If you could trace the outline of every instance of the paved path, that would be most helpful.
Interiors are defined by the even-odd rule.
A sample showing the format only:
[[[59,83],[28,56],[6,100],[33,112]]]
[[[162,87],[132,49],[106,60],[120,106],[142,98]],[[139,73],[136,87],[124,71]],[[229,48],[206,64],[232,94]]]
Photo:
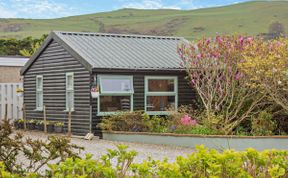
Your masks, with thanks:
[[[167,157],[169,161],[174,161],[177,156],[180,155],[184,156],[193,152],[192,148],[179,147],[173,146],[160,145],[146,144],[138,143],[120,142],[110,141],[99,139],[94,139],[90,141],[78,138],[73,138],[72,137],[71,142],[80,146],[84,147],[86,149],[80,154],[84,156],[87,153],[93,154],[94,158],[98,158],[102,155],[106,153],[107,153],[107,149],[115,149],[117,144],[124,144],[128,146],[130,150],[136,150],[138,153],[137,157],[136,157],[134,162],[138,162],[137,163],[141,162],[145,159],[150,156],[154,159],[162,160]],[[46,140],[48,135],[41,132],[28,131],[26,132],[22,132],[27,138],[29,137],[33,139],[39,139]]]

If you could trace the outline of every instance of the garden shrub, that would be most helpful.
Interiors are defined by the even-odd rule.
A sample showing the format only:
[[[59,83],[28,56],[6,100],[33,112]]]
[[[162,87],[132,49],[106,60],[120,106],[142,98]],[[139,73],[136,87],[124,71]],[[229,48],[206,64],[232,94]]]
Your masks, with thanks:
[[[102,123],[101,123],[96,126],[104,130],[115,131],[124,131],[143,132],[148,131],[148,127],[144,122],[144,117],[147,117],[140,111],[136,111],[138,112],[125,112],[115,115],[108,116],[103,118]]]
[[[252,119],[252,134],[255,135],[259,136],[259,135],[263,136],[272,135],[274,130],[276,129],[276,124],[274,120],[273,122],[273,118],[272,114],[271,114],[266,111],[261,111],[258,116]]]
[[[220,134],[217,131],[213,130],[201,125],[197,125],[193,127],[182,127],[175,130],[175,133],[182,134],[192,134],[207,135],[215,135]]]
[[[33,140],[29,138],[25,139],[22,134],[18,133],[13,134],[12,128],[8,120],[4,120],[2,124],[0,121],[0,161],[5,166],[5,170],[13,174],[17,174],[21,177],[25,177],[29,172],[33,173],[37,173],[44,166],[51,162],[60,162],[65,160],[69,157],[74,158],[78,158],[79,151],[84,149],[74,144],[71,144],[69,139],[64,137],[58,137],[52,136],[48,137],[48,141],[37,140]],[[25,161],[29,159],[31,161]],[[21,157],[23,159],[18,159]]]
[[[218,134],[218,132],[205,126],[198,123],[197,119],[190,116],[187,111],[192,111],[187,109],[189,107],[182,106],[179,111],[172,112],[172,114],[167,117],[155,116],[150,116],[145,113],[141,112],[128,112],[103,118],[102,122],[96,126],[99,128],[110,131],[120,131],[141,132],[167,133],[190,134],[201,134],[205,135],[210,134]]]
[[[235,128],[239,126],[244,121],[253,117],[263,102],[266,94],[262,92],[260,88],[249,85],[250,79],[244,75],[244,74],[238,64],[243,62],[243,55],[247,49],[247,46],[254,42],[252,38],[247,38],[239,35],[225,36],[217,36],[215,39],[205,38],[188,43],[184,42],[178,47],[178,52],[182,60],[182,65],[186,70],[188,80],[191,85],[198,95],[205,110],[207,121],[214,122],[217,127],[212,129],[217,129],[225,134],[232,134]]]
[[[32,178],[41,177],[51,177],[64,178],[69,177],[96,178],[123,178],[127,177],[148,178],[155,178],[153,177],[166,178],[184,177],[195,178],[239,178],[284,178],[288,177],[288,151],[284,150],[267,150],[259,152],[254,149],[250,148],[244,151],[239,152],[232,150],[224,150],[222,153],[214,149],[210,149],[206,148],[202,145],[196,146],[196,150],[187,156],[178,156],[174,162],[169,162],[168,159],[160,160],[155,160],[151,157],[140,163],[133,163],[137,152],[128,149],[128,147],[124,145],[118,145],[116,150],[108,149],[108,153],[102,156],[98,159],[93,159],[91,154],[87,154],[84,159],[77,157],[72,158],[67,158],[59,163],[55,164],[49,164],[47,170],[41,174],[22,169],[26,171],[20,175],[16,173],[9,171],[4,163],[0,161],[0,177],[6,178],[15,177],[15,178],[22,177]]]

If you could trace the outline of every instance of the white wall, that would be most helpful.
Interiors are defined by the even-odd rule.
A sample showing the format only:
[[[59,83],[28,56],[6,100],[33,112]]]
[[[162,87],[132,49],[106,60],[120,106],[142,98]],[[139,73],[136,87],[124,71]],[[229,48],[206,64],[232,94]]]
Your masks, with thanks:
[[[7,103],[7,113],[8,119],[15,120],[15,119],[19,119],[23,117],[22,111],[23,103],[23,97],[21,97],[17,96],[16,90],[18,87],[22,88],[23,84],[21,83],[0,83],[0,119],[4,119],[5,117],[5,106]]]

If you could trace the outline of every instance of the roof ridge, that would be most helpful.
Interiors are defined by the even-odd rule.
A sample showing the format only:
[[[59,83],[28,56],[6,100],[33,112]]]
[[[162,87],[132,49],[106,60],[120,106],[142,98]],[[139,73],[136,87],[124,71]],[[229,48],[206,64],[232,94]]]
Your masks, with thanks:
[[[123,34],[107,33],[89,32],[77,32],[59,31],[52,31],[56,34],[59,35],[68,35],[91,36],[107,37],[130,38],[147,39],[155,39],[178,40],[182,40],[186,38],[182,37],[166,36],[144,35],[136,34]]]

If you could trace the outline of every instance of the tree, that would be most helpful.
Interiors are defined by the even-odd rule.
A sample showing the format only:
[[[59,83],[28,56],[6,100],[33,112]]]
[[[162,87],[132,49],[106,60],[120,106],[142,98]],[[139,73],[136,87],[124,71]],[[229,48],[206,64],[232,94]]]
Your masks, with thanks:
[[[47,35],[41,35],[43,36],[39,39],[36,39],[32,41],[29,48],[25,48],[20,50],[19,53],[23,56],[29,57],[33,55],[40,47],[44,41],[46,39]]]
[[[226,134],[231,134],[234,128],[247,118],[251,118],[255,114],[255,109],[260,106],[265,94],[261,93],[258,88],[252,87],[248,84],[248,79],[238,67],[238,64],[242,62],[242,53],[246,50],[246,46],[253,42],[252,38],[245,38],[236,35],[234,36],[218,36],[213,40],[204,38],[197,42],[184,43],[179,46],[178,51],[182,59],[182,64],[185,68],[190,82],[193,87],[197,92],[205,109],[205,117],[208,122],[212,122],[212,125]]]
[[[283,24],[277,21],[272,23],[269,25],[269,34],[273,35],[274,38],[278,38],[284,35],[285,35],[285,29]]]
[[[246,47],[245,53],[243,55],[244,62],[239,65],[241,69],[250,80],[251,85],[255,87],[260,88],[270,96],[273,101],[284,109],[288,114],[288,39],[281,38],[283,39],[268,41],[256,40],[252,43]]]
[[[30,49],[23,49],[18,52],[23,56],[29,57],[31,56],[40,48],[41,44],[40,42],[37,42],[33,44],[32,43]]]
[[[0,55],[21,55],[25,54],[25,56],[30,56],[36,51],[37,47],[41,45],[47,36],[48,35],[42,35],[42,37],[38,39],[34,39],[31,37],[27,37],[23,39],[17,40],[19,39],[0,39]],[[19,51],[26,51],[25,53],[21,52]],[[24,54],[21,54],[22,53]]]

